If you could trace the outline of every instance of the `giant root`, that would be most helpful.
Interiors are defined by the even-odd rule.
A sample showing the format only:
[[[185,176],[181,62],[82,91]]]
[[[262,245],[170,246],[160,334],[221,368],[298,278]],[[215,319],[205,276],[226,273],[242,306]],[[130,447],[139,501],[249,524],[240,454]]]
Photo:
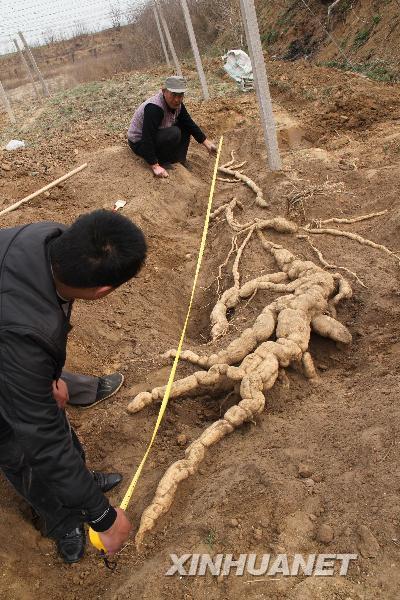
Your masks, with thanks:
[[[267,226],[267,221],[262,221],[263,227],[253,223],[239,249],[239,255],[248,241],[250,232],[256,231],[262,246],[276,261],[279,271],[258,277],[240,285],[237,257],[235,265],[233,296],[230,303],[223,302],[214,313],[214,327],[219,324],[221,331],[225,328],[227,306],[235,306],[242,300],[261,290],[276,292],[279,296],[263,308],[251,327],[247,328],[224,348],[207,355],[187,350],[182,353],[181,357],[200,368],[194,373],[173,383],[170,397],[176,399],[198,394],[215,395],[228,390],[238,394],[240,401],[232,406],[194,441],[186,448],[185,457],[170,466],[160,481],[151,504],[143,511],[135,543],[140,546],[146,533],[152,529],[159,518],[170,509],[179,483],[195,473],[209,448],[247,421],[252,421],[265,409],[266,393],[289,365],[296,362],[302,365],[305,376],[311,380],[316,378],[316,371],[309,351],[310,331],[346,344],[351,342],[351,335],[347,328],[334,318],[336,306],[341,299],[350,297],[352,293],[351,287],[339,273],[330,273],[310,261],[300,260],[283,247],[266,240],[261,230]],[[166,387],[156,387],[150,392],[141,392],[128,405],[129,413],[135,413],[151,403],[161,401]],[[176,351],[168,351],[168,356],[173,357]]]

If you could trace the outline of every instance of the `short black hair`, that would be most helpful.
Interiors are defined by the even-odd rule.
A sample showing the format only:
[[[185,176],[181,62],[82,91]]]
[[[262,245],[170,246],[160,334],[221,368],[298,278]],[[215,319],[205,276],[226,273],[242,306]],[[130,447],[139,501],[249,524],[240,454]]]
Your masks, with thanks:
[[[135,276],[142,266],[146,257],[147,248],[145,238],[142,230],[126,217],[116,212],[108,210],[98,210],[81,216],[75,222],[50,244],[50,258],[54,274],[63,284],[79,288],[87,288],[103,286],[110,286],[117,287]]]

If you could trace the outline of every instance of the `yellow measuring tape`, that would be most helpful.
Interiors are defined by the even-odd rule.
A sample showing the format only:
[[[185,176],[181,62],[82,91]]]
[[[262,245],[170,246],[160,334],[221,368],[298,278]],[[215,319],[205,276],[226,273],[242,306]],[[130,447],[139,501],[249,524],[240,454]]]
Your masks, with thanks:
[[[200,247],[188,310],[175,357],[170,374],[156,423],[149,445],[120,505],[121,509],[126,510],[130,502],[134,490],[150,451],[167,407],[171,390],[180,356],[194,298],[198,277],[200,270],[204,253],[210,218],[212,204],[215,188],[219,162],[223,141],[223,137],[221,137],[218,147],[210,193]],[[93,546],[100,550],[106,551],[98,533],[89,528],[89,537]]]

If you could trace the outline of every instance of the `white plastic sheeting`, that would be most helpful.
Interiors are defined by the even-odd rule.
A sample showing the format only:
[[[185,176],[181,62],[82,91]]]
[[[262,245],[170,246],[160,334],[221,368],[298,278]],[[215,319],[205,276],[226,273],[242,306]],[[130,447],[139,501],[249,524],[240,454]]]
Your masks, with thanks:
[[[238,49],[228,51],[223,57],[224,62],[225,60],[224,69],[239,85],[243,92],[254,88],[253,79],[252,64],[249,56],[243,51]]]

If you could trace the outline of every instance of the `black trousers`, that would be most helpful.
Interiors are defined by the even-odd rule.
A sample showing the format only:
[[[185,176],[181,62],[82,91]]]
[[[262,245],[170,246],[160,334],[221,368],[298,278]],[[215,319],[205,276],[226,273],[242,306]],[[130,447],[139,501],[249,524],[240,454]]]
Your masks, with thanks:
[[[185,163],[190,141],[190,133],[176,125],[158,130],[156,137],[155,151],[159,164],[172,163],[180,162]],[[143,151],[143,143],[141,140],[133,143],[128,139],[128,144],[135,154],[144,158],[146,158],[145,153]]]
[[[98,377],[89,376],[70,372],[63,370],[60,378],[67,384],[69,395],[69,405],[75,406],[73,405],[83,406],[92,404],[95,400],[99,381]]]
[[[6,477],[20,495],[29,503],[40,518],[40,527],[43,534],[56,539],[71,531],[76,527],[83,523],[85,519],[80,510],[64,506],[61,502],[48,487],[47,483],[29,462],[25,458],[23,450],[15,439],[13,431],[0,417],[0,458],[0,468]],[[62,377],[67,384],[71,403],[75,400],[87,399],[93,401],[97,388],[98,378],[90,377],[67,372],[63,372]],[[82,446],[65,413],[65,429],[66,435],[70,436],[73,444],[85,462],[85,454]]]
[[[40,518],[40,527],[43,534],[56,539],[71,531],[76,527],[83,523],[85,519],[81,511],[64,506],[61,502],[48,487],[47,483],[31,464],[26,461],[23,450],[19,446],[11,429],[6,433],[2,434],[0,441],[0,467],[6,477],[15,489],[31,506]],[[65,415],[65,424],[66,434],[71,436],[72,442],[81,455],[85,459],[84,451],[74,431]],[[2,422],[2,429],[4,432],[4,426]]]

